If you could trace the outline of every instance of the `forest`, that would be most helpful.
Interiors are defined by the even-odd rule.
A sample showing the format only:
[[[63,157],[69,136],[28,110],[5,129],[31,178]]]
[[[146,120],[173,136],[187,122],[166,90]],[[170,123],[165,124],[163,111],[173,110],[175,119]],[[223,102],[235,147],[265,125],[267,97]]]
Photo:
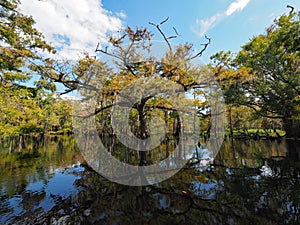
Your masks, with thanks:
[[[58,50],[46,41],[43,33],[36,29],[33,17],[22,14],[19,9],[20,0],[0,0],[0,216],[0,224],[299,224],[300,201],[299,197],[300,175],[300,12],[289,6],[284,14],[280,15],[260,34],[256,34],[235,53],[227,49],[214,53],[207,64],[201,63],[201,57],[213,43],[213,37],[204,36],[200,49],[193,43],[176,43],[179,34],[175,27],[168,29],[169,17],[158,23],[151,22],[140,27],[128,27],[108,37],[108,44],[95,44],[95,52],[91,54],[84,52],[78,60],[63,59],[56,56]],[[153,165],[169,169],[147,173],[146,169]],[[137,172],[114,162],[138,168]],[[105,152],[99,152],[99,146],[105,147]],[[95,142],[95,136],[103,142]]]
[[[293,11],[276,19],[273,24],[266,28],[265,33],[256,35],[236,53],[225,50],[214,54],[208,64],[200,67],[192,66],[191,59],[201,56],[203,52],[193,55],[193,45],[189,43],[182,44],[171,48],[171,39],[167,39],[161,27],[168,24],[150,24],[149,28],[132,28],[128,27],[117,37],[111,36],[109,40],[110,44],[108,50],[98,46],[95,53],[112,57],[118,69],[114,70],[105,62],[101,62],[95,57],[85,54],[78,61],[62,60],[56,60],[50,55],[55,55],[56,50],[45,41],[42,34],[34,28],[34,20],[30,17],[23,15],[17,11],[18,1],[3,1],[1,5],[1,49],[0,56],[1,68],[0,79],[1,85],[0,136],[13,137],[32,134],[69,134],[73,133],[72,120],[72,101],[63,99],[59,95],[70,93],[80,87],[98,91],[98,106],[95,112],[97,119],[99,134],[104,136],[113,135],[109,113],[116,100],[116,95],[124,88],[141,77],[152,78],[158,75],[163,79],[167,79],[177,84],[194,96],[193,106],[197,108],[198,118],[201,122],[200,135],[205,136],[209,131],[210,107],[205,95],[205,88],[197,88],[190,75],[194,73],[203,74],[202,85],[205,81],[205,74],[212,74],[222,90],[226,105],[226,136],[249,138],[299,138],[300,128],[299,118],[300,114],[299,49],[299,17],[300,13]],[[147,95],[141,102],[133,107],[130,113],[130,127],[139,136],[148,136],[147,125],[151,117],[149,113],[154,110],[156,115],[165,120],[171,137],[181,128],[178,113],[172,105],[164,100],[162,96],[154,98]],[[141,55],[140,50],[151,51],[151,43],[153,39],[152,28],[160,30],[163,39],[170,49],[161,59],[155,59],[153,55]],[[210,40],[207,36],[205,47],[209,47]],[[90,75],[93,68],[98,70],[97,74]],[[62,84],[64,88],[56,88],[57,84]],[[33,82],[28,82],[33,77],[35,78]],[[101,83],[101,90],[96,86]]]

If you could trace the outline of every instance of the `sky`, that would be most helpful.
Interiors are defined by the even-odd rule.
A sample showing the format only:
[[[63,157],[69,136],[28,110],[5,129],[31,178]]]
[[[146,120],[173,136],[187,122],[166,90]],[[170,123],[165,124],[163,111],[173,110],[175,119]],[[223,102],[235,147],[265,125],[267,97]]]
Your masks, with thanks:
[[[107,43],[108,36],[127,26],[136,27],[146,27],[153,31],[155,40],[162,40],[161,36],[156,32],[155,27],[149,25],[149,22],[158,23],[169,17],[168,21],[161,27],[167,35],[174,35],[173,26],[181,36],[176,39],[172,39],[175,44],[188,42],[193,44],[195,48],[199,50],[206,41],[203,35],[207,35],[211,40],[211,44],[204,53],[202,57],[203,62],[208,63],[210,56],[221,50],[238,52],[241,45],[245,44],[254,36],[265,32],[265,29],[272,24],[273,20],[283,14],[290,12],[286,5],[292,5],[296,10],[300,10],[300,0],[189,0],[185,1],[179,0],[155,0],[149,1],[135,0],[21,0],[20,10],[25,14],[32,15],[36,22],[36,27],[44,34],[46,39],[59,50],[57,57],[72,59],[76,59],[81,56],[83,51],[89,52],[90,54],[95,55],[94,51],[98,43],[103,44]]]

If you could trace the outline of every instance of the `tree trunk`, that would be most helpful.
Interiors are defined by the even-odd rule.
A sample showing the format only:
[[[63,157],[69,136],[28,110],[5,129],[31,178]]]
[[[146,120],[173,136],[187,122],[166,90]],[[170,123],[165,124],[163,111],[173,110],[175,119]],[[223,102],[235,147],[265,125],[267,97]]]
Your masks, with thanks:
[[[289,119],[283,119],[283,127],[285,132],[286,132],[285,136],[288,138],[294,138],[295,136],[295,134],[293,128],[293,120]]]
[[[21,152],[22,150],[22,148],[23,144],[22,146],[23,136],[21,135],[19,135],[19,145],[18,152]]]
[[[288,158],[287,159],[295,162],[299,162],[300,158],[300,150],[299,143],[298,141],[290,140],[286,140],[286,144],[287,150],[288,156],[287,154]]]
[[[145,103],[141,102],[141,103],[138,108],[139,118],[139,138],[143,140],[144,139],[148,138],[150,135],[149,131],[147,127],[146,117],[144,111],[144,107]],[[139,152],[140,158],[139,166],[145,166],[147,163],[147,156],[146,151],[141,151]],[[142,146],[142,148],[146,147],[147,146]]]
[[[228,108],[229,125],[229,130],[230,128],[229,135],[231,138],[233,136],[233,132],[232,117],[232,108],[230,105]]]
[[[174,138],[177,145],[178,143],[180,138],[181,132],[181,122],[179,117],[176,117],[174,121]]]

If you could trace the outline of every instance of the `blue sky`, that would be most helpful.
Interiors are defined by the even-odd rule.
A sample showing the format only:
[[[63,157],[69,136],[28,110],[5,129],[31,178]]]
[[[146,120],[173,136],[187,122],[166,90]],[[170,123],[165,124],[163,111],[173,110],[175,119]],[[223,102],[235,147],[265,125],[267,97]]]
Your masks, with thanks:
[[[176,27],[181,36],[172,42],[179,43],[189,42],[194,44],[195,48],[201,49],[201,44],[206,41],[203,36],[205,34],[212,39],[212,43],[202,57],[203,62],[208,62],[211,55],[221,50],[231,50],[235,52],[253,36],[264,32],[266,27],[272,24],[273,19],[284,13],[288,13],[287,4],[294,6],[298,11],[300,8],[300,0],[189,0],[185,1],[179,0],[154,0],[150,1],[134,0],[47,0],[40,1],[36,0],[21,0],[21,4],[20,8],[23,13],[32,15],[36,21],[37,28],[44,33],[47,40],[60,50],[59,57],[72,58],[70,59],[78,58],[84,49],[92,54],[98,42],[105,44],[107,41],[107,35],[121,29],[128,25],[133,27],[138,26],[148,27],[156,34],[154,27],[149,26],[148,22],[159,23],[169,16],[169,21],[162,27],[167,34],[173,34],[172,26]],[[155,39],[161,40],[160,35],[155,35]]]
[[[186,1],[178,0],[156,0],[152,1],[126,0],[103,0],[102,3],[105,8],[113,12],[124,12],[127,16],[124,21],[131,26],[148,26],[149,21],[157,23],[168,17],[170,18],[168,22],[163,27],[167,33],[172,33],[172,28],[174,25],[181,35],[176,42],[190,42],[194,44],[196,48],[201,48],[201,43],[206,42],[202,36],[201,30],[205,21],[207,22],[217,20],[204,32],[212,39],[212,43],[204,54],[202,59],[206,62],[209,62],[209,57],[216,52],[222,50],[230,50],[237,52],[241,45],[245,44],[253,36],[264,32],[266,27],[272,24],[273,19],[290,10],[286,8],[287,4],[294,6],[298,11],[300,8],[300,0],[242,0],[238,1],[228,0],[190,0]],[[203,22],[201,27],[201,19]]]

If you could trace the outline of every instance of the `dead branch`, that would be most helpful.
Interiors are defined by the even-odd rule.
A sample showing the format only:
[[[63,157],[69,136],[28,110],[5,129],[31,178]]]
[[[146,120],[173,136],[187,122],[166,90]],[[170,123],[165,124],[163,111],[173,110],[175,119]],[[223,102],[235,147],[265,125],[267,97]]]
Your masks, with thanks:
[[[126,68],[131,74],[135,76],[136,75],[134,71],[133,67],[131,67],[129,63],[127,61],[127,56],[130,50],[134,44],[134,38],[131,42],[131,43],[127,49],[126,53],[118,44],[114,44],[113,43],[114,47],[119,47],[120,51],[122,51],[123,52],[125,56],[124,58],[116,54],[115,54],[108,52],[108,48],[106,45],[105,50],[104,50],[100,48],[100,43],[98,43],[96,48],[95,51],[96,52],[100,52],[106,55],[111,57],[116,58],[123,62]],[[115,43],[119,43],[120,41],[126,37],[126,35],[123,35],[123,36],[116,40]]]
[[[288,6],[286,7],[291,9],[289,15],[291,15],[294,11],[294,7],[289,5],[286,5]]]
[[[169,17],[168,17],[158,25],[161,25],[168,21],[169,19]]]
[[[168,46],[170,51],[172,51],[172,49],[171,45],[169,41],[169,39],[176,38],[179,36],[177,30],[173,27],[174,32],[175,30],[176,35],[174,35],[167,37],[160,27],[160,25],[161,25],[168,21],[169,17],[167,17],[167,18],[158,24],[155,24],[151,22],[149,22],[150,25],[155,26],[164,39]]]
[[[121,60],[123,59],[119,56],[115,54],[110,53],[107,51],[108,47],[104,48],[106,49],[104,50],[100,48],[99,49],[100,43],[98,43],[96,48],[95,51],[96,52],[100,52],[106,55],[117,58],[117,59]]]
[[[173,27],[173,29],[178,37],[179,36],[180,36],[177,31],[175,27]]]
[[[208,38],[205,34],[205,38],[209,41],[206,43],[201,45],[203,45],[204,46],[201,51],[200,51],[195,55],[187,59],[187,60],[191,60],[197,58],[197,57],[201,57],[204,52],[207,48],[208,46],[211,42],[211,38]]]

